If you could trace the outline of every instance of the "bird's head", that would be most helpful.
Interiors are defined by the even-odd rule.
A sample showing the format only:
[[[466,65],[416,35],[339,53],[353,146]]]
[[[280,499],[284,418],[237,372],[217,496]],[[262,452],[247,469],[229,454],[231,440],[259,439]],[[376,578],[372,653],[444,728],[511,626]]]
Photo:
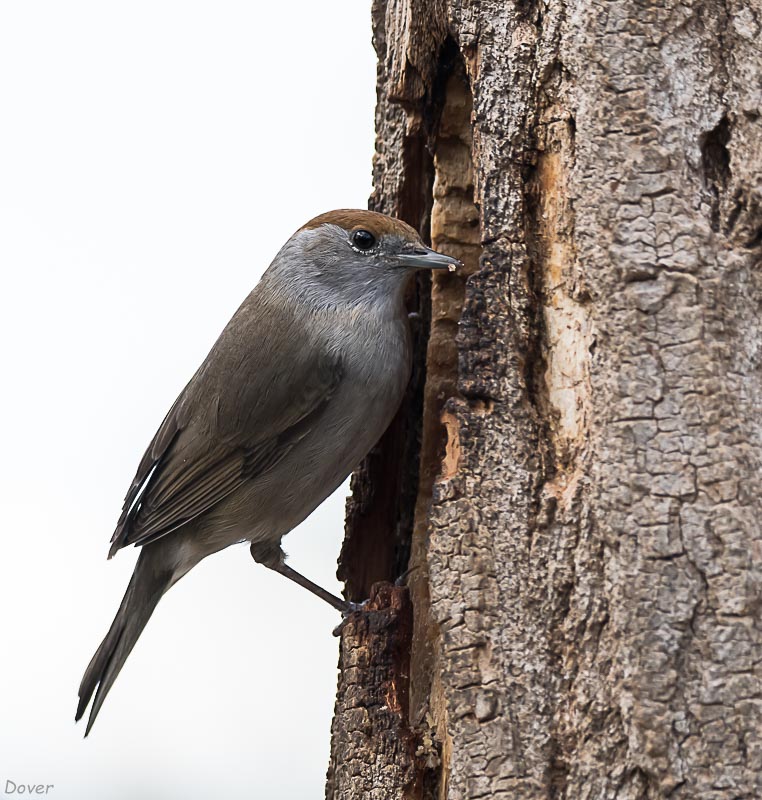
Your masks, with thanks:
[[[437,252],[423,244],[417,231],[401,220],[371,211],[346,209],[328,212],[312,219],[296,232],[282,249],[268,271],[290,287],[310,296],[314,302],[329,302],[372,303],[384,300],[399,300],[410,272],[422,269],[436,270],[441,269],[455,270],[461,263],[456,259]]]

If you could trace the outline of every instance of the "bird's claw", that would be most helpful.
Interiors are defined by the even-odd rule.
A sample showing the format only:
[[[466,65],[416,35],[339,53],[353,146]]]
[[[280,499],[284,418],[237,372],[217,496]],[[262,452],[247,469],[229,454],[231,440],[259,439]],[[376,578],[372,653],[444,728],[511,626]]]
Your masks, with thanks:
[[[362,611],[366,609],[369,603],[368,598],[366,600],[360,603],[355,602],[351,601],[346,601],[346,605],[344,611],[342,611],[342,617],[345,619],[352,614],[356,612]]]
[[[334,636],[340,636],[344,627],[349,620],[352,614],[366,610],[370,601],[366,599],[366,600],[360,603],[350,601],[346,601],[344,610],[342,610],[342,621],[334,628],[333,633]]]

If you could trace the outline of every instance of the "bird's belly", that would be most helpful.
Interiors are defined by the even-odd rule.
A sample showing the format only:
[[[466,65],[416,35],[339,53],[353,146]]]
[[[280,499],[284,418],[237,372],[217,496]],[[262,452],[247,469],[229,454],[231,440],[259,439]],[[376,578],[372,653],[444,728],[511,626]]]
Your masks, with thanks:
[[[274,471],[272,487],[280,498],[279,507],[264,525],[279,538],[301,522],[346,479],[378,441],[388,426],[398,407],[403,393],[396,388],[390,392],[390,386],[383,391],[374,391],[359,402],[357,397],[337,397],[335,407],[338,412],[326,416],[321,427],[300,442]]]
[[[407,382],[408,370],[406,365],[382,385],[363,382],[363,392],[357,392],[357,383],[349,379],[331,401],[316,427],[295,445],[285,457],[265,473],[219,504],[204,520],[205,537],[215,549],[237,541],[278,541],[301,522],[345,480],[377,442],[388,426],[400,403]]]

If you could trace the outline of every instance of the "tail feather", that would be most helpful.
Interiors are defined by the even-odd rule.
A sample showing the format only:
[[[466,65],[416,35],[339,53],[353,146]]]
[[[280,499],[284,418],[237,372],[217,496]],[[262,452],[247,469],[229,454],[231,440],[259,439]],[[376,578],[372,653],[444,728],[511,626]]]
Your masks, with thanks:
[[[76,722],[82,717],[94,693],[95,696],[84,736],[89,734],[100,709],[116,678],[163,594],[173,582],[173,572],[157,568],[153,563],[151,550],[147,547],[141,553],[129,584],[110,629],[88,665],[79,688],[79,701],[75,717]]]

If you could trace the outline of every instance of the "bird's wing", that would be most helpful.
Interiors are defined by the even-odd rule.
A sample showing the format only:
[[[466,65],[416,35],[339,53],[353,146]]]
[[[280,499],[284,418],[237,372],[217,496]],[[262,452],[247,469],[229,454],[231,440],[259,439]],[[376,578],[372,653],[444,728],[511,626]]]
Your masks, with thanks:
[[[233,491],[274,466],[312,429],[343,376],[339,358],[310,345],[286,324],[285,339],[280,335],[277,359],[268,345],[273,339],[266,330],[254,347],[241,336],[240,325],[230,324],[201,368],[175,402],[144,455],[124,503],[123,511],[113,536],[110,556],[128,544],[142,545],[159,538],[204,513]]]

